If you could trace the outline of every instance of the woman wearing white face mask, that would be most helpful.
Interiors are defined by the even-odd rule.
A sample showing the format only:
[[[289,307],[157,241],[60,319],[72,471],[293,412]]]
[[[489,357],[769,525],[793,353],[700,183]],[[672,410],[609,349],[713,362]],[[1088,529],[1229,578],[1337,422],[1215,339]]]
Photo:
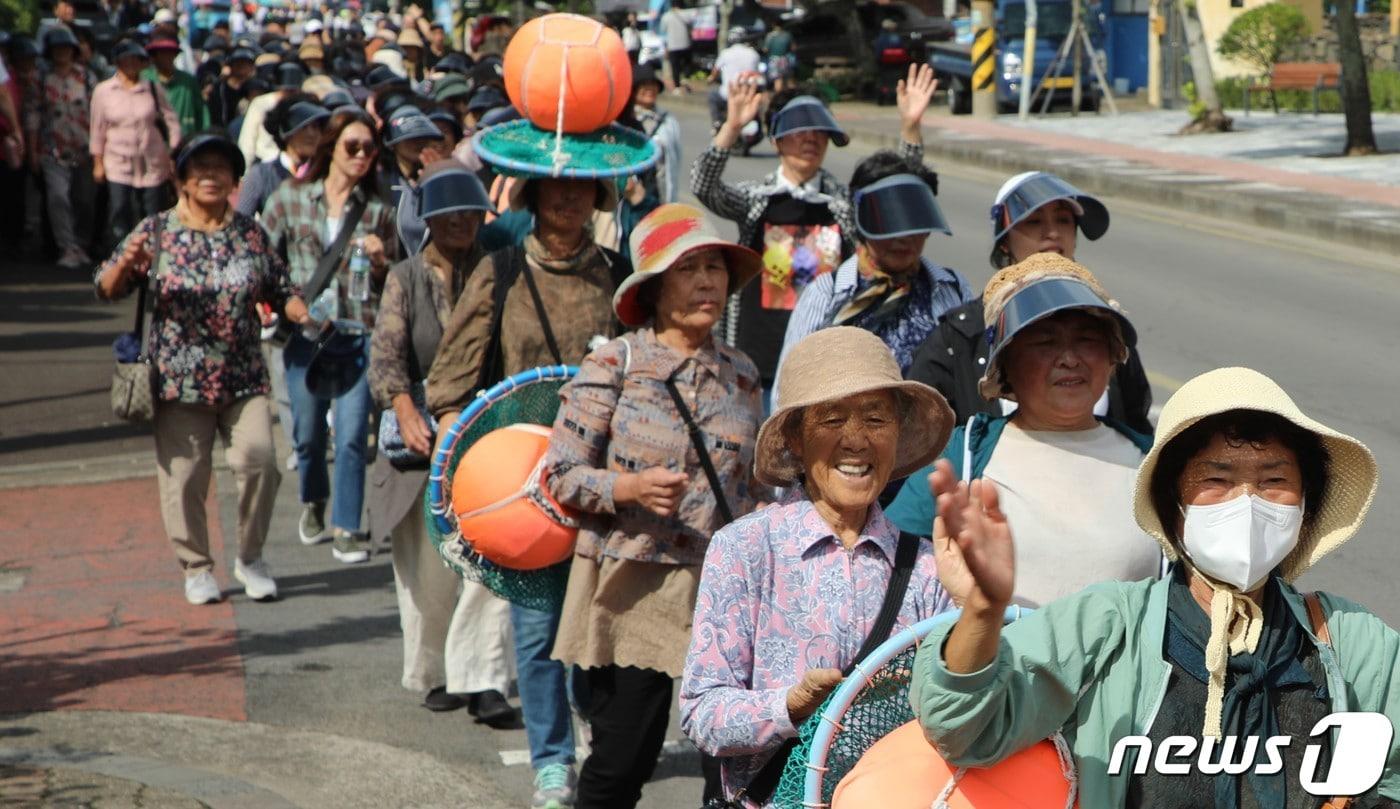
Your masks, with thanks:
[[[1377,465],[1366,446],[1307,417],[1273,381],[1249,369],[1231,368],[1206,373],[1183,386],[1163,408],[1155,445],[1137,473],[1134,508],[1138,522],[1177,564],[1164,580],[1099,585],[1057,601],[1003,629],[1001,616],[1015,585],[1013,540],[993,486],[958,484],[945,461],[930,479],[939,501],[935,541],[942,584],[965,605],[958,622],[930,633],[919,650],[909,696],[925,733],[956,766],[991,765],[1052,734],[1063,731],[1077,769],[1080,806],[1314,808],[1330,796],[1312,796],[1303,785],[1328,778],[1333,760],[1381,771],[1379,781],[1350,802],[1332,801],[1327,807],[1391,806],[1400,796],[1400,748],[1395,740],[1354,747],[1335,732],[1310,735],[1319,721],[1333,712],[1376,712],[1400,720],[1400,636],[1363,607],[1327,593],[1302,595],[1293,580],[1359,530],[1377,488]],[[1116,776],[1108,774],[1107,758],[1126,736],[1147,737],[1156,752],[1173,735],[1226,746],[1209,754],[1178,750],[1186,774],[1161,775],[1135,746]],[[1243,774],[1211,774],[1196,762],[1226,758],[1246,764]],[[1267,775],[1265,738],[1284,737],[1281,769]],[[1314,767],[1304,761],[1310,744],[1322,751]]]

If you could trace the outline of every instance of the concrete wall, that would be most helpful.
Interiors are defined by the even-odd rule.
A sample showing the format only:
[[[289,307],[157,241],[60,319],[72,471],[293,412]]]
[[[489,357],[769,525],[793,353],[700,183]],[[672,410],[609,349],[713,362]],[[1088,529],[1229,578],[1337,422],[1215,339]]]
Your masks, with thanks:
[[[1266,3],[1271,0],[1244,0],[1243,7],[1234,7],[1229,0],[1197,0],[1199,14],[1207,41],[1210,45],[1213,71],[1217,79],[1233,76],[1248,75],[1251,71],[1250,67],[1238,61],[1224,59],[1215,50],[1216,45],[1233,20],[1247,10]],[[1317,34],[1324,31],[1324,25],[1321,0],[1279,0],[1298,7],[1307,18],[1311,32]]]

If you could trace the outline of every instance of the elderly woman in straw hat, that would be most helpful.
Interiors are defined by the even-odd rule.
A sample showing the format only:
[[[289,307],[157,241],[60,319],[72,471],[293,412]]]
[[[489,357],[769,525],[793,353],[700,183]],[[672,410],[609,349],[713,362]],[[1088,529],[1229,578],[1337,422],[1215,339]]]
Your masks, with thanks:
[[[936,580],[931,546],[899,531],[883,514],[876,499],[890,478],[907,475],[935,458],[948,440],[953,415],[942,397],[924,384],[902,380],[894,356],[877,335],[856,327],[836,327],[816,332],[796,344],[783,367],[778,408],[759,430],[755,469],[760,483],[793,488],[790,498],[742,518],[716,533],[707,551],[680,697],[682,728],[704,753],[722,757],[724,790],[730,797],[752,786],[758,772],[836,685],[872,630],[898,557],[913,567],[895,624],[908,625],[948,608],[949,601]]]
[[[1163,580],[1103,584],[1059,600],[1003,629],[1001,615],[1016,588],[1015,543],[996,488],[980,481],[964,486],[942,460],[931,480],[941,512],[935,536],[941,581],[965,606],[958,621],[931,634],[918,652],[910,698],[926,734],[953,764],[989,765],[1059,730],[1073,752],[1082,806],[1315,807],[1326,797],[1307,794],[1306,786],[1332,780],[1331,762],[1343,760],[1366,777],[1343,788],[1365,793],[1353,804],[1333,798],[1327,807],[1389,805],[1400,796],[1400,748],[1389,734],[1365,744],[1322,732],[1324,716],[1341,711],[1373,712],[1400,719],[1400,636],[1363,607],[1328,593],[1301,594],[1293,584],[1299,576],[1357,532],[1377,490],[1377,465],[1366,446],[1307,417],[1275,382],[1252,370],[1227,367],[1188,381],[1162,410],[1156,442],[1137,473],[1133,503],[1137,522],[1177,564]],[[1165,776],[1151,766],[1170,737],[1201,740],[1201,751],[1180,750],[1183,774]],[[1232,776],[1203,765],[1227,759],[1241,766]],[[1303,752],[1320,747],[1319,760],[1308,764]],[[1116,775],[1109,774],[1118,753],[1126,753]],[[1281,753],[1282,767],[1262,767]]]
[[[965,427],[959,427],[944,454],[961,480],[985,479],[995,485],[1009,520],[1019,536],[1016,564],[1024,573],[1017,581],[1016,601],[1034,607],[1101,581],[1141,579],[1160,572],[1160,550],[1133,522],[1130,505],[1135,472],[1151,440],[1110,418],[1095,416],[1095,407],[1117,365],[1126,361],[1136,333],[1119,306],[1086,268],[1058,254],[1041,253],[1000,271],[989,281],[984,296],[986,322],[993,325],[991,355],[980,387],[984,398],[1011,397],[1019,406],[1011,416],[974,415]],[[926,536],[932,531],[936,507],[927,488],[928,469],[909,478],[887,512],[901,529]]]
[[[711,334],[728,295],[756,277],[762,264],[757,253],[721,239],[696,207],[669,203],[643,218],[630,237],[636,270],[617,288],[613,306],[621,323],[637,329],[602,346],[583,360],[578,376],[566,386],[543,473],[553,496],[584,514],[553,656],[583,669],[590,695],[581,706],[592,727],[592,752],[581,768],[576,807],[634,807],[657,761],[669,719],[673,679],[681,674],[703,559],[713,531],[752,509],[756,493],[751,478],[755,436],[761,419],[760,382],[753,361]]]

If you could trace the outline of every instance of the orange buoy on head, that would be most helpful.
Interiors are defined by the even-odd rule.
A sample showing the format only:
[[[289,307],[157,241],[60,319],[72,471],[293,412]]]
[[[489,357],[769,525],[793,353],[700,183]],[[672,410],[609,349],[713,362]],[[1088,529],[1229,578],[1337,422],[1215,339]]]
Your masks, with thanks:
[[[510,40],[504,55],[503,74],[509,99],[517,110],[537,127],[553,132],[559,125],[559,111],[562,104],[564,133],[580,134],[592,132],[613,122],[623,111],[630,97],[632,80],[632,67],[620,37],[614,30],[595,20],[575,14],[555,13],[539,17],[523,25]]]
[[[831,804],[832,809],[927,809],[955,777],[956,768],[948,764],[925,738],[916,720],[901,726],[870,747],[836,787]],[[951,809],[1064,809],[1071,788],[1054,744],[1046,739],[1012,755],[992,767],[966,769],[945,803]]]
[[[519,570],[535,570],[563,562],[571,556],[579,527],[575,513],[559,505],[549,494],[543,481],[543,459],[549,443],[550,428],[529,424],[517,424],[492,431],[476,441],[462,457],[452,481],[452,509],[457,515],[459,532],[482,557],[503,567]]]

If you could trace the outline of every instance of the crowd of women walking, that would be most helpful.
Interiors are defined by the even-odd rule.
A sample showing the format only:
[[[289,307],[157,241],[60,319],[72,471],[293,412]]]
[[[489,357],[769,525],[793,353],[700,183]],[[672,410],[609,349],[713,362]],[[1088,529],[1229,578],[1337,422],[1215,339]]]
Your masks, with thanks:
[[[1104,279],[1076,258],[1079,239],[1111,238],[1107,206],[1050,173],[1027,172],[988,190],[991,279],[982,291],[924,255],[927,239],[949,232],[923,152],[923,116],[937,88],[930,68],[913,68],[897,87],[900,146],[862,158],[847,183],[824,167],[827,150],[851,142],[825,103],[795,86],[769,96],[741,80],[728,87],[726,119],[690,170],[695,206],[679,202],[680,138],[657,102],[661,81],[640,69],[610,139],[588,140],[536,127],[506,101],[499,52],[430,52],[433,27],[412,14],[370,36],[305,24],[299,62],[275,33],[255,43],[205,42],[220,87],[235,87],[244,47],[310,71],[284,79],[261,119],[270,150],[257,164],[225,131],[168,129],[174,153],[143,137],[141,177],[173,177],[174,208],[130,201],[141,217],[94,275],[101,298],[145,295],[156,384],[155,446],[164,521],[192,605],[220,600],[204,512],[216,436],[223,441],[238,488],[238,549],[233,572],[251,599],[276,599],[277,583],[264,557],[280,477],[273,418],[289,433],[302,508],[297,541],[330,544],[336,561],[365,562],[375,542],[390,543],[403,632],[403,683],[436,712],[463,708],[492,728],[524,723],[535,778],[532,807],[635,807],[660,755],[678,687],[681,729],[701,751],[707,806],[765,806],[797,732],[875,643],[936,614],[960,612],[921,644],[909,694],[922,738],[954,765],[988,766],[1058,732],[1071,753],[1083,806],[1319,806],[1297,779],[1304,744],[1289,747],[1281,774],[1108,775],[1102,759],[1121,736],[1307,736],[1318,719],[1341,709],[1400,716],[1400,636],[1364,608],[1335,595],[1304,596],[1292,582],[1360,529],[1377,486],[1377,464],[1363,444],[1314,420],[1270,379],[1250,369],[1220,368],[1188,382],[1164,405],[1156,428],[1136,328]],[[572,365],[541,470],[550,497],[579,518],[562,606],[549,610],[509,603],[442,565],[423,508],[430,457],[480,390],[520,370]],[[760,181],[726,180],[727,162],[744,126],[763,113],[778,158]],[[1349,806],[1383,806],[1400,799],[1400,747],[1392,741],[1383,777]],[[502,159],[493,136],[538,134],[571,147]],[[114,57],[134,77],[151,45],[119,44]],[[1003,609],[1014,602],[1035,611],[1003,629]],[[723,239],[710,215],[736,223],[738,241]],[[110,92],[164,94],[131,79]]]

